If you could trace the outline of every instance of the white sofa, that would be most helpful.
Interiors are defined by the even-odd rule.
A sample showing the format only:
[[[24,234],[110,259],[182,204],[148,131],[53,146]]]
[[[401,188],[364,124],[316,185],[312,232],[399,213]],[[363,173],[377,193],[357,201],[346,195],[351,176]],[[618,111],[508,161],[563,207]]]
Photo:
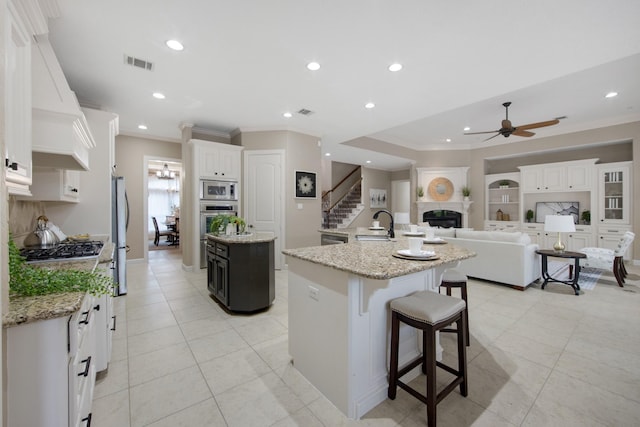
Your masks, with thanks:
[[[476,231],[468,229],[450,229],[435,229],[435,235],[441,237],[450,243],[464,247],[475,252],[477,256],[462,261],[456,269],[470,277],[487,280],[509,285],[522,291],[533,282],[540,278],[541,263],[539,255],[534,252],[539,248],[537,244],[531,243],[530,235],[520,232],[486,231]]]

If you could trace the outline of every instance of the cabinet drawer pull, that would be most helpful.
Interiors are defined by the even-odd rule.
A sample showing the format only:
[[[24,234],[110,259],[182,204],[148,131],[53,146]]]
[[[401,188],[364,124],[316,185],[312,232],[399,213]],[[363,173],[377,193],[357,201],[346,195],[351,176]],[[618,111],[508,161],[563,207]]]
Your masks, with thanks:
[[[116,315],[112,316],[113,322],[113,328],[112,326],[111,331],[116,331],[116,316],[114,316]]]
[[[99,304],[95,306],[94,309],[94,310],[99,311],[100,311],[100,304]]]
[[[85,311],[81,313],[84,317],[84,319],[79,321],[79,324],[88,324],[89,322],[89,317],[90,311]]]
[[[17,171],[18,169],[18,163],[16,162],[11,162],[8,158],[6,159],[5,160],[5,165],[12,170]]]
[[[85,367],[84,371],[78,374],[78,376],[82,376],[87,377],[89,374],[90,365],[91,361],[91,356],[87,356],[89,357],[81,362],[81,363],[85,363]]]
[[[90,427],[91,423],[92,415],[92,413],[89,413],[87,417],[81,419],[82,422],[86,422],[86,427]]]

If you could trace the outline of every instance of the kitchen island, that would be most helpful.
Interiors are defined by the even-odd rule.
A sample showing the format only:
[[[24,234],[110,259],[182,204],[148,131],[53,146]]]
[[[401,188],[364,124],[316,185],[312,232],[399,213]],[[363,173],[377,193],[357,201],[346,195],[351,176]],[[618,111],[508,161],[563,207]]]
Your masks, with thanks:
[[[255,232],[235,235],[226,235],[206,234],[207,240],[207,288],[212,296],[227,309],[233,312],[252,312],[268,308],[275,299],[274,233]]]
[[[283,250],[288,259],[289,351],[295,367],[338,408],[350,418],[357,419],[386,399],[390,329],[388,306],[390,300],[423,290],[437,291],[442,272],[475,255],[472,251],[449,244],[429,246],[439,258],[428,261],[416,261],[397,258],[393,256],[398,250],[408,248],[408,242],[404,235],[390,241],[369,241]],[[405,326],[400,333],[400,365],[420,355],[419,342],[416,331]]]

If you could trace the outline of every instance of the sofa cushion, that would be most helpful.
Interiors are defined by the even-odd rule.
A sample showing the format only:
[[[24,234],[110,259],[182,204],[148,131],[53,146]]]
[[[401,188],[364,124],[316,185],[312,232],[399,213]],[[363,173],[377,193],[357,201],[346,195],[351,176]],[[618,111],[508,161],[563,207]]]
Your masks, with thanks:
[[[491,231],[475,231],[458,229],[456,232],[456,237],[460,238],[476,240],[482,240],[497,241],[526,244],[532,243],[530,237],[527,233],[517,232]]]

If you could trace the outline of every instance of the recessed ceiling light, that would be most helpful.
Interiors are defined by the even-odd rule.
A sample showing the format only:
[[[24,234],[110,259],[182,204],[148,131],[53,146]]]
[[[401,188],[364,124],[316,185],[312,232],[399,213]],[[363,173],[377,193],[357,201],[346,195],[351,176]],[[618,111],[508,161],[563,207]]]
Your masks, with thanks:
[[[468,131],[472,129],[468,126],[467,126],[463,128],[464,131]]]
[[[283,113],[283,116],[286,118],[290,118],[292,117],[292,113],[288,112]]]
[[[154,94],[153,92],[153,97],[157,99],[165,99],[165,95],[161,93],[157,92],[155,92]]]
[[[147,130],[147,126],[143,124],[139,124],[141,125],[138,125],[138,128],[142,130]]]
[[[373,162],[371,160],[367,160],[366,163],[369,164]]]
[[[605,96],[605,98],[612,98],[617,96],[618,94],[618,92],[613,91],[608,93]]]
[[[445,140],[446,142],[450,142],[453,141],[449,138],[446,138]]]
[[[316,62],[311,62],[307,64],[307,68],[312,71],[315,71],[320,69],[320,64]]]
[[[370,103],[365,104],[365,108],[370,109],[374,108],[375,106],[376,105],[372,102],[368,102]]]
[[[331,157],[331,153],[325,153],[325,156],[329,157],[330,155]]]
[[[184,47],[179,41],[175,40],[168,40],[167,42],[166,40],[166,45],[171,49],[178,51],[182,51],[184,48]]]
[[[389,71],[394,72],[400,71],[403,67],[402,64],[398,63],[393,63],[388,67]]]

